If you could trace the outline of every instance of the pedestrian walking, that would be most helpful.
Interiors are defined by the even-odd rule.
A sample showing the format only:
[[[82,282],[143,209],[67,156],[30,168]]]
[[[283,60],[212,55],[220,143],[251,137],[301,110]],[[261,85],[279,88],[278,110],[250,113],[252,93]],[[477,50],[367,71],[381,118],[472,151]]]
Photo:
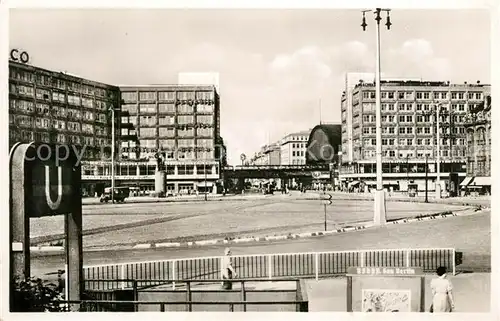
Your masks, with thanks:
[[[451,281],[447,278],[446,267],[439,267],[436,272],[438,277],[432,279],[430,284],[432,292],[433,297],[430,312],[434,312],[438,313],[443,312],[451,312],[455,309],[455,305],[453,296],[452,291],[453,289]]]
[[[224,257],[222,257],[221,268],[221,273],[223,281],[222,285],[224,290],[231,290],[232,288],[232,282],[230,281],[233,277],[237,277],[237,273],[232,265],[231,258],[231,250],[227,247],[224,252]]]
[[[66,272],[63,270],[58,270],[57,275],[57,290],[60,294],[63,298],[64,297],[65,291],[65,280],[63,276],[63,274]]]

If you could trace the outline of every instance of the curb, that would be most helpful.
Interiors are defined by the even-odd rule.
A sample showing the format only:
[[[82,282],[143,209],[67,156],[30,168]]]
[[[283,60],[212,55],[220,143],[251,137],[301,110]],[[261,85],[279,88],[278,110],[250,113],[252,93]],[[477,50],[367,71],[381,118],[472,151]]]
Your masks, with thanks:
[[[266,236],[248,237],[242,237],[227,239],[217,239],[183,242],[144,243],[132,245],[125,245],[117,247],[106,247],[89,249],[88,252],[94,252],[114,250],[137,250],[159,248],[176,248],[195,247],[225,244],[238,244],[255,242],[278,241],[282,240],[306,238],[318,237],[357,231],[375,227],[372,222],[367,222],[363,225],[353,226],[349,226],[333,230],[326,231],[306,232],[301,233]],[[385,225],[405,224],[414,222],[444,219],[449,217],[464,216],[471,215],[481,211],[476,209],[468,209],[458,212],[453,212],[449,211],[423,215],[410,218],[404,218],[387,222]],[[30,247],[30,251],[35,252],[60,252],[64,251],[64,247],[60,246],[40,246],[36,247]]]

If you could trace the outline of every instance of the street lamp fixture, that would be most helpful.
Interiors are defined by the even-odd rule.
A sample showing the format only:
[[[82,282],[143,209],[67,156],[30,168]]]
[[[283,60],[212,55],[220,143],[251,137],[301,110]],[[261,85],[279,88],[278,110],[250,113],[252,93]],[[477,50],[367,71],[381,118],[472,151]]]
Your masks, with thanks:
[[[374,216],[374,225],[382,225],[386,223],[385,192],[383,188],[382,173],[382,139],[381,116],[381,88],[380,79],[381,75],[380,58],[380,30],[381,12],[384,11],[387,15],[387,19],[386,26],[389,31],[391,24],[389,15],[390,9],[384,9],[378,8],[372,11],[375,15],[376,27],[375,29],[376,33],[376,70],[375,74],[376,96],[376,169],[377,185],[375,193]],[[365,17],[365,13],[372,10],[362,10],[363,16],[362,27],[365,32],[367,26]]]

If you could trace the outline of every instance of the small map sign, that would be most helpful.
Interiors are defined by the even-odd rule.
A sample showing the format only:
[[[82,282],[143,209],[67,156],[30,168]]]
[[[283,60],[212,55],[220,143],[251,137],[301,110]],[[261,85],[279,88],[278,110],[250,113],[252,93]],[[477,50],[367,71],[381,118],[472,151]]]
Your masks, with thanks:
[[[422,268],[418,267],[407,268],[389,267],[349,267],[347,274],[351,276],[419,276],[423,274]]]

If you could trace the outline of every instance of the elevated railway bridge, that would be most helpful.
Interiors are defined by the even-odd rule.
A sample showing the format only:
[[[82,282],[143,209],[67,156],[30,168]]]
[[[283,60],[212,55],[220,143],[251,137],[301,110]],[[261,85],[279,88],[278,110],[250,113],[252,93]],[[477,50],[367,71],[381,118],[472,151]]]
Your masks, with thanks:
[[[236,178],[241,179],[241,178],[256,179],[261,179],[280,178],[284,179],[293,178],[308,178],[317,179],[330,174],[330,170],[329,165],[325,165],[251,165],[229,166],[224,167],[223,172],[224,179],[232,179]]]

